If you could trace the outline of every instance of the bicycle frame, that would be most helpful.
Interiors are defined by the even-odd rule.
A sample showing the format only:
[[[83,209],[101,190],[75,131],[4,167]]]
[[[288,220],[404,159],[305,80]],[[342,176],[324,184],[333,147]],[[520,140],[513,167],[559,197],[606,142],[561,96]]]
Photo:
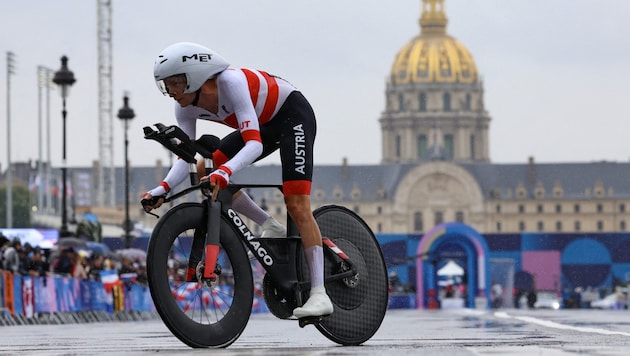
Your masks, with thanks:
[[[225,189],[220,191],[215,202],[209,196],[204,202],[207,208],[207,234],[203,235],[195,233],[191,249],[186,279],[189,283],[195,281],[197,267],[205,251],[205,266],[203,274],[203,279],[211,279],[216,278],[215,271],[219,241],[220,216],[224,216],[229,222],[240,239],[247,247],[269,275],[277,289],[287,296],[293,295],[298,306],[303,305],[303,292],[310,290],[310,282],[303,280],[298,270],[303,258],[301,251],[301,241],[295,223],[287,212],[287,238],[262,238],[255,235],[240,216],[231,206],[232,195],[239,190],[245,188],[274,188],[282,190],[282,185],[254,184],[231,184]],[[356,275],[356,268],[348,256],[331,240],[324,236],[323,241],[324,251],[331,255],[339,265],[345,264],[345,268],[336,273],[325,278],[325,283],[347,278],[351,278]],[[164,200],[170,202],[195,190],[203,189],[203,183],[186,189]]]

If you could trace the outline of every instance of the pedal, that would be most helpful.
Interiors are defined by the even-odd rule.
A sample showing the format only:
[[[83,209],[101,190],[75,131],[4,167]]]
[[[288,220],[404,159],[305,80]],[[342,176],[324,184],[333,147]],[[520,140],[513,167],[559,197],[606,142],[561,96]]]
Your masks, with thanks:
[[[303,328],[308,325],[313,324],[318,324],[322,321],[325,316],[312,316],[308,317],[298,318],[299,325],[302,329]]]

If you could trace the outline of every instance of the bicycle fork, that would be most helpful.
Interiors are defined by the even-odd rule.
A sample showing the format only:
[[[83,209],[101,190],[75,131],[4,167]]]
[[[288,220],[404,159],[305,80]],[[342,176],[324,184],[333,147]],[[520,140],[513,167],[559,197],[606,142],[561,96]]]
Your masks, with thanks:
[[[205,251],[205,266],[203,275],[204,279],[216,279],[215,270],[219,251],[221,202],[217,200],[213,200],[212,198],[208,198],[208,218]]]
[[[195,235],[191,249],[188,267],[186,277],[186,281],[191,282],[203,280],[214,280],[218,277],[215,272],[217,264],[219,250],[220,236],[220,225],[221,203],[219,200],[214,201],[208,197],[207,202],[208,211],[207,212],[207,226],[205,239],[201,236]],[[205,251],[205,257],[203,263],[203,274],[199,273],[201,258]]]

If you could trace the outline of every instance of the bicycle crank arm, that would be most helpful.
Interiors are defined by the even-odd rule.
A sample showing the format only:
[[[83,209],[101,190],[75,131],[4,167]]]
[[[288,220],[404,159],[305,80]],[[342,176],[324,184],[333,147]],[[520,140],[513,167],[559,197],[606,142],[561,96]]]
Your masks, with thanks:
[[[356,272],[352,270],[348,270],[348,271],[341,272],[333,275],[331,275],[325,278],[325,283],[332,282],[340,280],[347,278],[350,278],[356,276]]]

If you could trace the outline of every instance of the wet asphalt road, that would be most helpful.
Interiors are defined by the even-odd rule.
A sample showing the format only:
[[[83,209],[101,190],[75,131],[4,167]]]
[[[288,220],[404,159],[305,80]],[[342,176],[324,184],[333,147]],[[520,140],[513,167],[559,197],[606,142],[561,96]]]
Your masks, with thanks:
[[[211,350],[190,349],[173,336],[159,320],[132,322],[112,322],[85,324],[17,326],[0,327],[0,355],[146,355],[158,353],[171,355],[247,355],[475,355],[630,355],[630,311],[562,310],[506,310],[495,311],[459,310],[443,311],[389,310],[381,327],[371,340],[358,347],[344,347],[333,343],[324,337],[313,327],[299,328],[296,321],[279,320],[268,314],[253,315],[246,329],[239,339],[227,349]]]

